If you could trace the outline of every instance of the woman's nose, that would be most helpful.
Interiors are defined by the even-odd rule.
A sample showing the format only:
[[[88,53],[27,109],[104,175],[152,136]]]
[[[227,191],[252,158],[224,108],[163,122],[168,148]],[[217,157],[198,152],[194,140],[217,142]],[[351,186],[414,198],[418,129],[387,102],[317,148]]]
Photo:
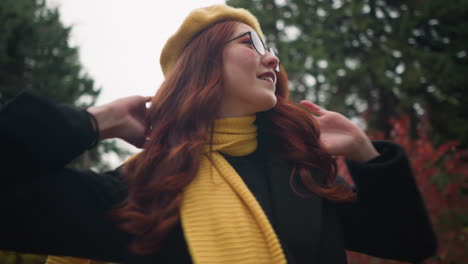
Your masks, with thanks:
[[[263,64],[269,68],[276,70],[279,64],[279,58],[275,55],[271,53],[268,51],[266,51],[266,52],[262,59]]]

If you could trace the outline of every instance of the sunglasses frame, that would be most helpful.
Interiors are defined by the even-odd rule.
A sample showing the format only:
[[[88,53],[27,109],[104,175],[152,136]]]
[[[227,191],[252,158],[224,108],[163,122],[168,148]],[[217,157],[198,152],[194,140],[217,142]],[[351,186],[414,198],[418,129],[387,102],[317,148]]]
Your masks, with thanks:
[[[257,52],[259,54],[263,57],[265,55],[267,50],[269,51],[268,52],[274,56],[277,54],[274,49],[265,45],[263,41],[260,37],[256,32],[248,31],[244,33],[225,42],[225,44],[226,44],[233,41],[238,39],[246,35],[249,35],[250,39],[250,41]],[[277,72],[280,72],[280,64],[278,63],[274,70]],[[262,45],[260,47],[256,46],[258,45]],[[256,42],[260,42],[259,44]],[[254,40],[257,39],[257,41]]]

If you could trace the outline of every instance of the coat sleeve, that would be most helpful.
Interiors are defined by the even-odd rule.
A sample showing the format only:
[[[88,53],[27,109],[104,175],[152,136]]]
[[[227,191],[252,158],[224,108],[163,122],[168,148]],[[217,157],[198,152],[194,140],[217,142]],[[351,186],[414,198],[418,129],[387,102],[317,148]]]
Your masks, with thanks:
[[[374,142],[375,146],[381,155],[377,158],[366,163],[347,162],[350,173],[356,185],[357,202],[338,204],[338,212],[340,216],[344,235],[346,249],[384,258],[414,262],[418,262],[435,254],[437,243],[424,203],[417,186],[408,160],[403,150],[399,145],[388,142]]]
[[[83,111],[70,106],[58,105],[31,93],[23,93],[0,110],[0,140],[3,154],[0,160],[1,169],[0,180],[0,235],[0,249],[34,253],[87,257],[118,262],[122,260],[127,251],[125,246],[129,236],[119,231],[107,215],[108,211],[125,197],[125,192],[121,184],[118,171],[103,173],[96,173],[92,171],[81,171],[65,168],[66,164],[86,150],[97,138],[88,114]]]
[[[15,175],[4,175],[1,181],[16,181],[29,176],[34,172],[35,175],[62,169],[66,164],[86,150],[95,140],[96,135],[86,112],[67,105],[57,105],[44,98],[28,92],[23,92],[0,110],[0,140],[4,157],[1,161],[2,168],[10,172],[15,172]]]

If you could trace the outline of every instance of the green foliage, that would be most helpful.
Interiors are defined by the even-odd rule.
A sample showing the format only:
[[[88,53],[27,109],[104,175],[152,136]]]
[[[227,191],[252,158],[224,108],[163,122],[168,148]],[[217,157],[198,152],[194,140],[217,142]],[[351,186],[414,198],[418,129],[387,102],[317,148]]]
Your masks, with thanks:
[[[69,103],[85,106],[92,105],[99,94],[100,89],[95,88],[93,80],[83,72],[78,56],[78,49],[68,44],[71,28],[62,26],[58,10],[49,8],[45,5],[45,1],[27,0],[5,0],[0,3],[0,23],[4,26],[4,30],[0,35],[0,103],[4,103],[23,90],[30,89],[42,94],[58,102]]]
[[[295,100],[308,99],[352,117],[362,117],[366,119],[370,128],[382,131],[388,136],[391,128],[387,121],[390,117],[405,113],[410,115],[413,121],[419,120],[424,111],[428,111],[433,128],[432,135],[438,144],[451,139],[457,139],[464,147],[468,146],[468,98],[466,90],[468,80],[465,76],[468,72],[468,60],[466,44],[468,40],[468,22],[465,18],[468,11],[468,0],[443,1],[439,0],[420,1],[356,0],[227,0],[228,4],[248,9],[258,17],[268,41],[275,44],[279,51],[279,56],[289,75],[292,95]],[[417,122],[414,122],[413,134],[416,132]]]

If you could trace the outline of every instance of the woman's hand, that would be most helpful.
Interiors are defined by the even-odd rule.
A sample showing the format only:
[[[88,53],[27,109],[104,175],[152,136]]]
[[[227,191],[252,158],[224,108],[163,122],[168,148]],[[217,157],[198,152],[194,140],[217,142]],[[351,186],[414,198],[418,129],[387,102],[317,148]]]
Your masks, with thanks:
[[[343,156],[350,160],[361,162],[365,162],[380,155],[379,154],[372,144],[370,140],[364,132],[350,121],[348,118],[336,112],[326,110],[308,101],[301,101],[300,104],[310,110],[315,114],[318,115],[316,118],[320,127],[321,133],[320,139],[324,147],[331,155],[338,156]]]
[[[95,117],[97,121],[101,140],[111,138],[120,138],[137,147],[142,147],[146,139],[147,126],[146,121],[146,116],[147,112],[146,103],[150,101],[152,97],[136,96],[131,96],[115,100],[115,101],[100,106],[90,107],[87,111]]]

